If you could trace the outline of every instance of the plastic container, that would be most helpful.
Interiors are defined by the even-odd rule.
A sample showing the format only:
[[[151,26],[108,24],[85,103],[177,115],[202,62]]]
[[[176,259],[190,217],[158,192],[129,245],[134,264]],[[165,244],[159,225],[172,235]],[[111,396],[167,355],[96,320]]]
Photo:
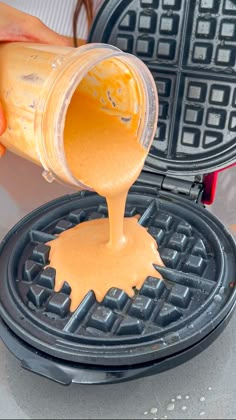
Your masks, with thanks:
[[[64,149],[64,126],[69,104],[82,80],[86,78],[86,84],[87,94],[98,98],[97,102],[98,106],[102,106],[104,102],[100,95],[104,94],[109,97],[108,106],[112,106],[113,95],[116,95],[116,110],[120,116],[130,112],[137,117],[137,129],[139,141],[148,151],[155,133],[158,113],[156,85],[148,69],[139,59],[112,46],[103,44],[90,44],[76,49],[68,47],[61,47],[24,43],[8,43],[0,46],[0,97],[4,107],[8,124],[7,129],[1,138],[1,143],[9,150],[40,165],[44,168],[43,176],[50,182],[56,179],[81,188],[87,188],[79,180],[74,178],[67,164]],[[92,117],[88,116],[88,130],[96,130],[96,126],[92,125]],[[118,82],[120,87],[118,96],[114,93]],[[108,86],[110,91],[103,92]],[[112,118],[110,130],[112,134]]]

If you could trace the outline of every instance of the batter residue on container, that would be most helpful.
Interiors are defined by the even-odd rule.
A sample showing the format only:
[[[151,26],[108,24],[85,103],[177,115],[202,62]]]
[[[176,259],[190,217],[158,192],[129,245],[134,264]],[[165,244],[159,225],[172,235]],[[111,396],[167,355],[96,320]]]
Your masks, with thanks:
[[[137,218],[124,218],[125,203],[129,189],[141,172],[148,151],[140,144],[137,132],[138,118],[138,112],[129,109],[122,112],[117,104],[122,102],[122,94],[119,100],[119,94],[122,90],[122,86],[115,86],[117,94],[106,90],[107,98],[99,98],[100,103],[98,107],[98,99],[100,92],[96,91],[93,98],[88,94],[89,90],[88,82],[94,74],[90,73],[79,86],[72,99],[68,110],[65,124],[64,139],[65,151],[68,164],[74,176],[85,184],[107,199],[109,218],[84,222],[75,227],[60,234],[58,238],[48,243],[51,248],[50,255],[50,265],[56,269],[56,283],[55,290],[59,291],[66,280],[72,288],[71,299],[71,310],[74,311],[89,291],[93,290],[98,301],[101,302],[110,288],[115,287],[125,290],[131,298],[134,294],[133,288],[140,289],[147,276],[158,276],[153,264],[163,265],[158,252],[156,242],[146,230],[138,224]],[[131,75],[125,73],[123,83],[133,83]],[[92,130],[87,130],[89,124]]]

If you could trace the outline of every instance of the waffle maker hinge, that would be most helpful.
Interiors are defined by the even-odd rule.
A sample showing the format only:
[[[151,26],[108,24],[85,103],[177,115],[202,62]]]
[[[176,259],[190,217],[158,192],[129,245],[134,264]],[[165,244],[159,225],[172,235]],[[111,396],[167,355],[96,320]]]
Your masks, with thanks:
[[[154,194],[161,191],[172,193],[176,195],[179,195],[197,203],[201,203],[202,198],[204,190],[203,176],[200,175],[190,176],[186,179],[186,176],[175,176],[155,174],[149,172],[143,171],[137,182],[135,184],[132,190],[137,192],[142,189],[149,193]]]

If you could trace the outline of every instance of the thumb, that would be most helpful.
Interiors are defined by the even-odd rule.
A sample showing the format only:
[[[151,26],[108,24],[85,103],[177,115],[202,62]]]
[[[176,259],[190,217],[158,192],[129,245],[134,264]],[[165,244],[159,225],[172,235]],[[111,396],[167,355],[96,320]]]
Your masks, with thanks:
[[[71,41],[68,37],[60,35],[49,28],[41,21],[37,18],[37,26],[36,31],[33,27],[32,38],[34,38],[38,42],[52,45],[67,46],[72,46]]]

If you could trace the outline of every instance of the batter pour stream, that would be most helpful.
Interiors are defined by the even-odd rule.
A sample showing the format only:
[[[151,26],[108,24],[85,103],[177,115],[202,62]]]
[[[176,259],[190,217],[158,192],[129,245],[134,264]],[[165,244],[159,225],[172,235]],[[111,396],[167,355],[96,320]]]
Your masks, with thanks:
[[[89,291],[93,290],[97,300],[101,302],[110,288],[114,287],[123,289],[131,298],[134,294],[134,287],[140,289],[147,276],[157,276],[157,272],[154,268],[153,264],[163,265],[158,251],[156,242],[143,226],[139,226],[137,218],[124,218],[125,205],[128,191],[139,175],[143,167],[147,152],[140,143],[137,135],[138,115],[133,115],[125,119],[105,106],[102,101],[98,108],[97,99],[91,100],[91,96],[86,96],[86,78],[79,86],[70,103],[65,123],[64,140],[65,151],[68,164],[74,176],[93,189],[107,200],[109,218],[84,222],[75,227],[60,234],[58,238],[48,243],[51,248],[50,255],[50,265],[56,269],[56,281],[55,290],[59,291],[66,280],[71,285],[71,311],[75,310]],[[91,130],[88,131],[88,120],[91,115]]]

